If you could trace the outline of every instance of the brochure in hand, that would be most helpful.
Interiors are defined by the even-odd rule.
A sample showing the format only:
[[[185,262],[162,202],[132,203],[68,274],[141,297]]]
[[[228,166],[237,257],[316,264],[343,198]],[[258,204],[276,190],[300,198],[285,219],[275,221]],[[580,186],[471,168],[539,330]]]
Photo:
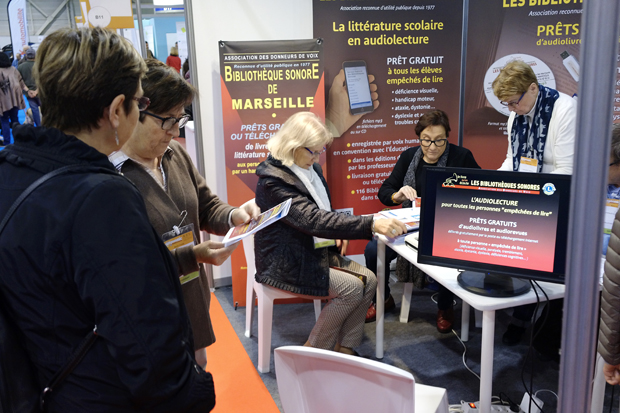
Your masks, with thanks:
[[[229,246],[258,231],[286,216],[289,210],[291,202],[291,198],[261,214],[255,220],[251,220],[248,224],[244,224],[231,228],[223,239],[224,246]]]
[[[408,232],[418,230],[419,226],[420,219],[419,208],[400,208],[402,209],[397,209],[381,211],[380,213],[383,217],[390,218],[394,218],[399,220],[404,223],[407,227]]]

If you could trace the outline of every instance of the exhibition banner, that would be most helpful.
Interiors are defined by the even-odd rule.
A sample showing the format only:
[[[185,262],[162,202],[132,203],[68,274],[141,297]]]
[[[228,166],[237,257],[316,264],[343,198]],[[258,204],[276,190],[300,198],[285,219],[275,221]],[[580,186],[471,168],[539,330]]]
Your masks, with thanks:
[[[549,1],[545,0],[478,0],[469,2],[467,41],[463,146],[471,150],[480,166],[485,169],[498,169],[505,158],[508,144],[507,133],[508,108],[500,104],[494,94],[491,86],[502,67],[511,60],[523,60],[532,67],[541,85],[555,89],[570,96],[576,95],[578,91],[582,0]]]
[[[258,178],[255,173],[258,165],[268,157],[267,141],[293,113],[310,110],[324,120],[325,88],[323,74],[323,42],[316,39],[303,40],[238,42],[219,41],[219,45],[226,174],[228,201],[229,205],[240,205],[253,198]],[[243,251],[239,249],[232,254],[233,298],[241,305],[245,305],[246,272]],[[325,163],[325,155],[321,155],[320,163]]]
[[[25,45],[28,45],[29,36],[28,31],[26,15],[26,0],[9,0],[7,7],[7,10],[12,47],[14,59],[20,51],[21,51]]]
[[[402,151],[420,144],[414,129],[418,119],[425,112],[436,108],[444,110],[450,118],[452,132],[448,138],[453,144],[458,142],[461,49],[463,1],[448,0],[422,1],[414,0],[385,2],[380,0],[355,0],[344,2],[313,0],[314,36],[324,38],[325,65],[328,93],[326,119],[336,137],[328,152],[327,164],[330,172],[328,180],[334,208],[357,215],[374,213],[386,207],[377,198],[378,189],[391,172]],[[365,76],[364,69],[370,76],[374,105],[365,105],[363,98],[357,106],[358,88],[351,88],[351,83],[358,77]],[[348,254],[362,254],[366,241],[351,242]],[[343,68],[352,72],[346,83]]]

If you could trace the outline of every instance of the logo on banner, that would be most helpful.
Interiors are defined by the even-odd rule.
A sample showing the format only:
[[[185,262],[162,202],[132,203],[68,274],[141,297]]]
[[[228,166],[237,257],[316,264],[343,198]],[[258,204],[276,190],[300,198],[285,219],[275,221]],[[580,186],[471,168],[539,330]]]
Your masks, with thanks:
[[[469,185],[469,182],[467,177],[463,175],[457,175],[455,172],[452,177],[447,178],[442,185],[442,187],[455,187],[458,185]]]
[[[551,195],[555,193],[556,189],[553,183],[546,183],[543,187],[543,193],[546,195]]]

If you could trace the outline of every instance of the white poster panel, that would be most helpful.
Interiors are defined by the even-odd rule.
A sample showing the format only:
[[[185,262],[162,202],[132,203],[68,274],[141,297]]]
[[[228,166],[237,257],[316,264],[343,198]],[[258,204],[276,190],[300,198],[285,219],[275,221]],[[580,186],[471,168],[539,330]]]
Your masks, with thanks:
[[[182,64],[188,56],[187,45],[187,40],[185,22],[176,22],[177,33],[178,51]]]
[[[13,53],[16,58],[18,53],[24,46],[28,44],[28,34],[26,14],[26,0],[9,0],[7,9]]]
[[[171,48],[177,45],[177,36],[176,32],[174,33],[166,33],[167,52],[166,56],[159,59],[165,62],[167,57],[170,53]]]

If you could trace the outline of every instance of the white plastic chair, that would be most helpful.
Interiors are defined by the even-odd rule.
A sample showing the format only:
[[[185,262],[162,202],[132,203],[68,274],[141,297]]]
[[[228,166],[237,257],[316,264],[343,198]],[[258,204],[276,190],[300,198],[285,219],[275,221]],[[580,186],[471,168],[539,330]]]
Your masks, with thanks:
[[[262,284],[255,281],[255,269],[254,236],[252,235],[243,239],[243,244],[247,265],[246,308],[246,322],[245,337],[251,337],[251,332],[255,299],[258,298],[258,361],[257,368],[260,373],[268,373],[270,369],[271,339],[272,331],[273,307],[275,299],[297,298],[299,295]],[[318,319],[321,312],[321,299],[314,299],[315,318]]]
[[[416,384],[413,375],[401,369],[376,361],[326,350],[300,346],[277,347],[274,352],[277,384],[284,413],[307,413],[322,412],[355,413],[399,412],[415,413],[448,413],[449,409],[446,389]]]

